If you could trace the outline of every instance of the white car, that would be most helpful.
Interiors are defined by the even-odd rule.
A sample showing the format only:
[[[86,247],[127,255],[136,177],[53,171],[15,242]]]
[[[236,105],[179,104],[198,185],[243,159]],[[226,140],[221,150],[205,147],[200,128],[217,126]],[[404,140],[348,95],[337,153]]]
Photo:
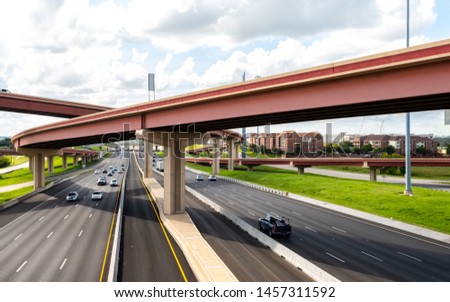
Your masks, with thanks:
[[[195,180],[198,181],[203,181],[203,176],[201,175],[196,175]]]
[[[68,193],[66,197],[66,201],[77,201],[79,196],[79,195],[76,191],[72,191]]]
[[[217,179],[216,175],[209,175],[208,178],[209,181],[216,181]]]
[[[110,186],[118,186],[118,182],[117,179],[111,179],[110,182]]]
[[[99,191],[94,191],[91,196],[91,200],[101,200],[103,195],[103,192]]]

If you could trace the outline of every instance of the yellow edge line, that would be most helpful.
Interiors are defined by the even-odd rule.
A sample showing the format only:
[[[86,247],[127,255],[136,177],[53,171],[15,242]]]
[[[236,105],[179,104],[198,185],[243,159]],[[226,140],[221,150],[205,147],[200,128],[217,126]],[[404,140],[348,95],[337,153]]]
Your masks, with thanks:
[[[115,219],[117,212],[118,205],[122,189],[122,182],[119,191],[119,193],[117,198],[115,207],[111,223],[110,230],[106,247],[104,255],[104,258],[100,275],[99,282],[103,282],[103,277],[106,265],[107,258],[108,254],[109,247],[111,240],[113,229]]]
[[[174,249],[169,237],[161,220],[157,210],[155,207],[154,200],[152,197],[141,176],[138,172],[139,178],[145,190],[153,209],[156,216],[159,222],[161,228],[164,234],[170,248],[173,256],[177,264],[183,278],[184,282],[188,282],[188,280],[183,269]],[[135,155],[135,163],[137,166],[137,160]]]

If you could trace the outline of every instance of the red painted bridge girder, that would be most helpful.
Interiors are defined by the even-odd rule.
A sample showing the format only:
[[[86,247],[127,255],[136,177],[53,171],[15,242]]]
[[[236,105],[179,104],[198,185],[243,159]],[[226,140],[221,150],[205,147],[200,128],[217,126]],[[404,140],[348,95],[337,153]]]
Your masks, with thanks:
[[[273,124],[358,116],[443,109],[450,109],[450,40],[438,42],[343,62],[321,66],[314,68],[188,94],[153,102],[149,102],[80,117],[28,130],[17,135],[13,139],[16,147],[25,146],[29,147],[58,148],[75,145],[127,139],[134,136],[134,131],[140,129],[151,129],[163,131],[174,131],[174,126],[182,131],[208,131],[260,125],[269,123]]]
[[[111,109],[110,107],[101,106],[82,103],[65,101],[39,97],[10,93],[0,93],[0,111],[6,111],[22,113],[34,114],[52,116],[56,117],[71,118],[90,114],[100,112]]]
[[[371,167],[378,168],[388,166],[405,166],[405,158],[329,158],[323,157],[321,158],[289,158],[267,159],[250,158],[242,159],[244,158],[235,159],[235,163],[246,166],[273,165],[286,165],[300,167],[323,166],[348,166]],[[450,167],[450,158],[411,158],[411,166],[432,166],[436,167],[441,166]],[[213,159],[209,158],[186,158],[186,161],[194,163],[211,164]],[[220,163],[224,165],[228,165],[228,159],[221,158]]]

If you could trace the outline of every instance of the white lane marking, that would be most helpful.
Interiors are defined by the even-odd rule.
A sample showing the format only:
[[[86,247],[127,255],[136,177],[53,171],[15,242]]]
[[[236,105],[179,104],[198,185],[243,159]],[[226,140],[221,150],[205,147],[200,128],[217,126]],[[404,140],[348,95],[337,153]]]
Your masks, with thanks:
[[[417,261],[419,262],[423,262],[424,261],[420,259],[410,255],[403,253],[398,251],[397,253],[404,256]]]
[[[37,221],[39,221],[43,220],[45,216],[44,216],[40,217],[41,218]]]
[[[89,220],[91,218],[93,214],[91,213],[89,216]]]
[[[383,261],[382,259],[372,255],[363,251],[361,251],[361,253],[378,261],[383,262]]]
[[[78,235],[79,238],[81,235],[82,235],[83,231],[82,229]]]
[[[67,214],[64,218],[65,221],[69,216],[69,214]]]
[[[55,198],[51,197],[49,198],[43,202],[39,204],[33,208],[15,219],[7,224],[0,228],[0,230],[2,230],[12,225],[16,222],[23,218],[27,215],[43,205],[49,201],[54,199]]]
[[[302,214],[294,211],[292,212],[294,215],[301,216],[302,216]]]
[[[16,270],[16,274],[17,273],[26,265],[27,261],[24,261],[22,265]]]
[[[331,227],[334,229],[338,231],[343,233],[347,233],[348,232],[344,230],[336,227]]]
[[[230,206],[231,205],[235,205],[235,203],[231,201],[229,201]]]
[[[49,233],[49,235],[45,238],[49,239],[53,234],[53,232]]]
[[[309,227],[306,227],[304,228],[312,232],[317,233],[317,231]]]
[[[60,206],[58,205],[57,205],[53,208],[58,208]]]
[[[78,205],[77,203],[75,207],[78,207],[79,203]]]
[[[327,255],[343,263],[345,263],[345,261],[341,259],[334,255],[327,252],[326,253]]]
[[[256,217],[256,214],[253,213],[248,211],[248,213],[252,216]]]
[[[17,236],[14,240],[15,241],[20,238],[23,234],[22,232],[21,234]]]
[[[59,269],[60,270],[62,270],[64,267],[66,263],[67,259],[68,258],[65,258]]]
[[[273,205],[273,203],[271,202],[265,201],[263,202],[269,205]]]
[[[97,202],[95,206],[96,207],[98,207],[99,203]]]

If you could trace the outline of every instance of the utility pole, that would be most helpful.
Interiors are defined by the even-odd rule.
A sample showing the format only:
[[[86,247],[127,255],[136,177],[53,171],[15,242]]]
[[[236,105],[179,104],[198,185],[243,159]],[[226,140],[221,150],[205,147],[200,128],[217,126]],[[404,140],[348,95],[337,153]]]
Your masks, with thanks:
[[[406,114],[406,122],[405,145],[405,186],[404,195],[413,196],[412,190],[411,181],[411,157],[410,127],[410,114],[408,111]],[[410,34],[409,29],[409,25],[410,21],[409,18],[410,13],[409,6],[409,2],[411,1],[407,0],[407,21],[406,34],[407,32],[406,39],[406,47],[409,48],[409,36]]]

